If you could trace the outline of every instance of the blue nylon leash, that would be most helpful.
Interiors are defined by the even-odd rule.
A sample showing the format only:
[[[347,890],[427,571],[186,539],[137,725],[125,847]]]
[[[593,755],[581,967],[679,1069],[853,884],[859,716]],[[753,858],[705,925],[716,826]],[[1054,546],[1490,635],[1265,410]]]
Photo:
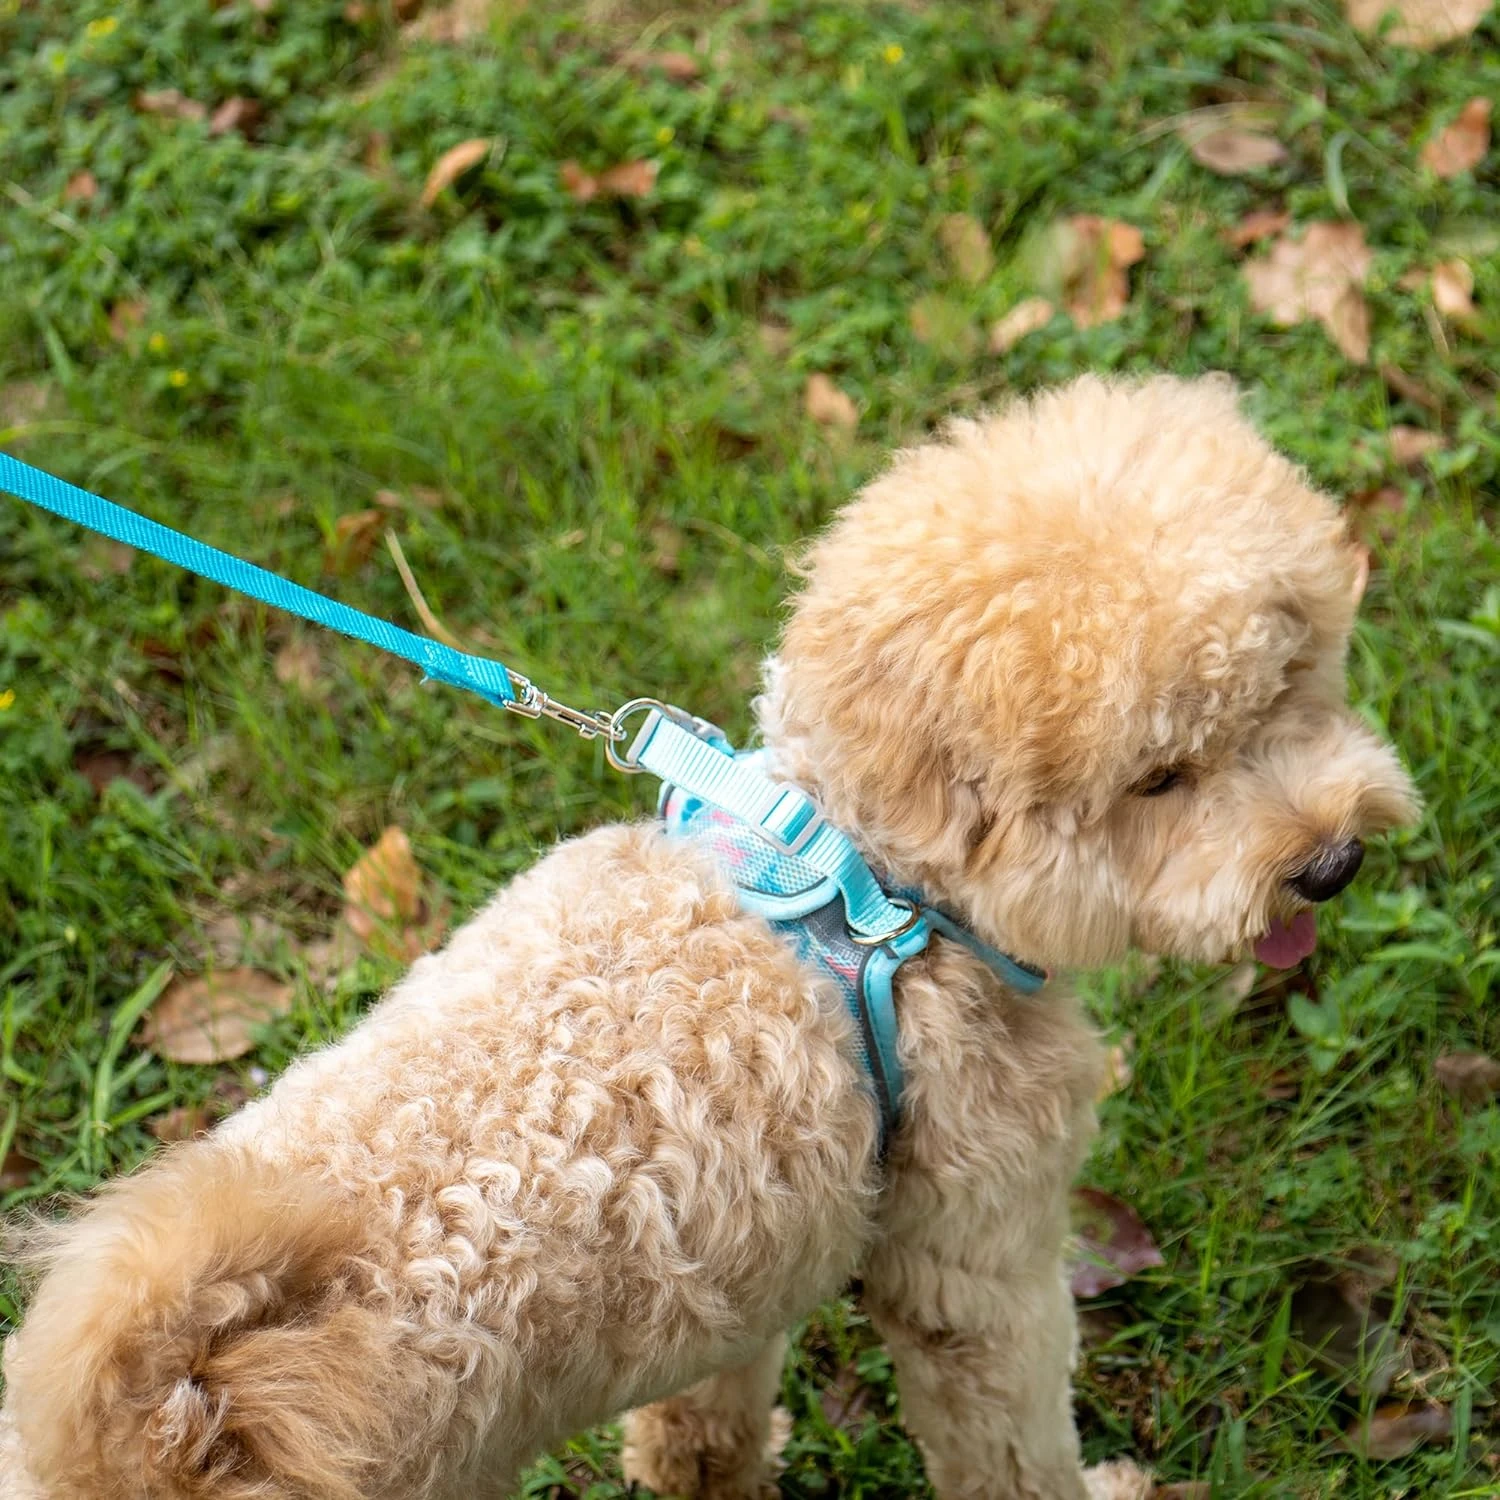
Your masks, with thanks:
[[[473,691],[497,706],[508,707],[518,700],[508,669],[498,662],[466,653],[413,633],[289,581],[0,452],[0,489],[61,517],[278,608],[411,661],[430,678]]]
[[[476,693],[488,702],[529,718],[555,718],[586,738],[604,737],[607,758],[621,772],[651,772],[669,792],[678,791],[720,810],[767,845],[785,866],[809,872],[799,893],[736,885],[744,905],[782,929],[821,927],[825,967],[846,982],[854,971],[861,977],[846,997],[860,1027],[865,1068],[875,1088],[887,1137],[896,1119],[902,1083],[891,981],[901,964],[925,950],[934,931],[969,947],[1015,990],[1033,994],[1046,976],[982,943],[948,916],[911,895],[887,893],[849,837],[826,820],[814,800],[796,787],[772,781],[755,768],[752,757],[736,756],[717,727],[653,698],[635,698],[612,713],[579,711],[550,698],[523,676],[497,662],[425,638],[271,573],[0,452],[0,488],[37,507],[272,606],[408,660],[430,678]],[[628,719],[644,711],[645,719],[628,751],[619,752]],[[840,953],[837,926],[845,930],[844,958]]]

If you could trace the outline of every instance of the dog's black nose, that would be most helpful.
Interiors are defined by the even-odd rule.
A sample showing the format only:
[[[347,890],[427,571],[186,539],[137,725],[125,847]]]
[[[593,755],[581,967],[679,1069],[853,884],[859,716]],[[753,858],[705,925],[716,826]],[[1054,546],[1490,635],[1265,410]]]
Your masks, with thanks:
[[[1289,878],[1289,883],[1300,896],[1311,902],[1323,902],[1335,896],[1349,885],[1361,867],[1365,849],[1360,839],[1352,838],[1340,844],[1325,843],[1304,868]]]

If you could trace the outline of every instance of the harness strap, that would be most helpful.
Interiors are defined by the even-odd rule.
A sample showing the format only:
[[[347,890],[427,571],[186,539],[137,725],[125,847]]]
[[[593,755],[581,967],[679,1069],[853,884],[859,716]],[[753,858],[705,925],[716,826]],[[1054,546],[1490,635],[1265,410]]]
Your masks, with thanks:
[[[653,707],[625,756],[625,761],[720,808],[751,827],[782,852],[796,857],[835,882],[843,897],[847,924],[863,943],[880,944],[917,928],[923,919],[919,908],[912,902],[889,897],[850,838],[825,820],[812,799],[796,787],[775,783],[725,749],[700,737],[657,708]]]

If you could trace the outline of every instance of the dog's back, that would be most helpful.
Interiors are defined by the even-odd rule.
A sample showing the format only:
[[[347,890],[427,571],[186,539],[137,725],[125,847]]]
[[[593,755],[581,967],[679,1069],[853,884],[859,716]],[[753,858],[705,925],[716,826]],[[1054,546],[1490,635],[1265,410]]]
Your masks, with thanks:
[[[861,1247],[875,1120],[847,1043],[849,1023],[837,999],[816,995],[787,948],[744,914],[708,864],[648,826],[605,829],[555,851],[413,972],[346,1042],[310,1057],[208,1140],[183,1146],[106,1189],[74,1218],[34,1233],[22,1257],[45,1273],[7,1356],[8,1404],[44,1500],[357,1500],[448,1496],[457,1473],[468,1495],[499,1494],[540,1444],[705,1373],[743,1341],[767,1337],[840,1285]]]

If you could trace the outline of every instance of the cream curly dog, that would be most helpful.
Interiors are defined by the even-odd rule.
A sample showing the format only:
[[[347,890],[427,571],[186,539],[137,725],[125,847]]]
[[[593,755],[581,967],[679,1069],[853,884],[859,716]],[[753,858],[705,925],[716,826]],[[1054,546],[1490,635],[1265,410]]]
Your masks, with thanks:
[[[307,1058],[209,1139],[165,1153],[29,1248],[45,1273],[5,1354],[4,1500],[499,1500],[527,1461],[576,1430],[628,1408],[626,1472],[662,1494],[758,1498],[767,1484],[784,1330],[859,1271],[938,1496],[1052,1500],[1146,1495],[1151,1481],[1127,1462],[1084,1472],[1069,1407],[1074,1317],[1062,1276],[1068,1184],[1088,1144],[1100,1058],[1088,1025],[1059,983],[1028,999],[1007,990],[967,948],[941,939],[899,972],[897,999],[906,1094],[887,1160],[877,1161],[877,1120],[842,1000],[759,919],[746,915],[707,853],[641,823],[603,828],[553,851],[412,972],[346,1041]],[[1247,952],[1290,963],[1311,943],[1311,906],[1352,879],[1364,836],[1410,819],[1416,798],[1393,753],[1345,706],[1344,659],[1362,574],[1335,507],[1246,425],[1227,382],[1112,384],[1091,377],[901,455],[815,546],[759,711],[775,772],[811,790],[878,868],[959,914],[985,941],[1051,969],[1106,963],[1133,946],[1213,961]]]

